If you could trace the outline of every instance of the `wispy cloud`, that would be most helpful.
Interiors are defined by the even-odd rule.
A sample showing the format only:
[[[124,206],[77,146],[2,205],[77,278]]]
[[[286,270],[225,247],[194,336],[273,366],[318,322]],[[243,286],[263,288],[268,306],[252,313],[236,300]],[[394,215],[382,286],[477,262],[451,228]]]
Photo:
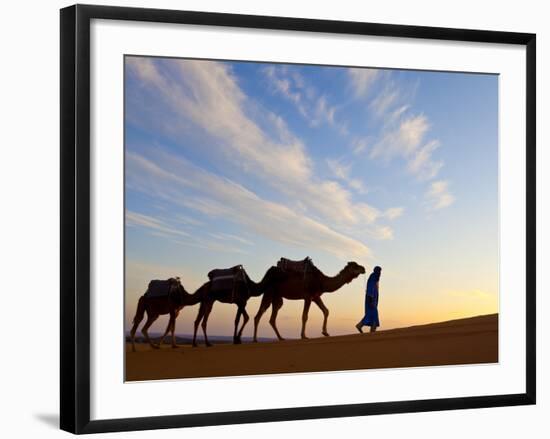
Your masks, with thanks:
[[[430,210],[439,210],[452,205],[455,199],[454,197],[450,192],[448,187],[449,185],[448,181],[443,180],[439,180],[431,183],[429,189],[426,194],[426,197],[428,201]]]
[[[280,94],[286,99],[294,104],[297,110],[308,122],[313,127],[318,127],[325,123],[336,128],[343,134],[347,133],[347,126],[342,122],[336,120],[336,107],[330,104],[326,96],[319,94],[315,88],[310,84],[306,80],[299,72],[294,69],[290,71],[286,66],[277,66],[271,65],[264,68],[264,73],[274,91]]]
[[[173,215],[172,219],[177,222],[185,225],[194,226],[201,226],[205,223],[189,216],[179,213],[174,215]]]
[[[381,137],[378,142],[374,145],[369,154],[372,159],[380,158],[388,160],[398,157],[405,158],[410,158],[419,147],[425,135],[429,128],[429,124],[427,118],[421,115],[404,118],[395,125],[390,126],[383,132]]]
[[[381,117],[387,114],[389,109],[395,105],[399,98],[399,92],[393,84],[389,84],[370,102],[369,107],[377,116]]]
[[[369,93],[373,85],[379,77],[381,73],[379,69],[361,68],[350,68],[348,71],[349,78],[350,77],[354,95],[358,98],[366,97]]]
[[[241,246],[235,245],[230,245],[224,241],[218,241],[211,239],[206,239],[198,237],[194,237],[193,239],[189,240],[179,240],[175,242],[184,246],[188,246],[219,252],[231,253],[248,254],[249,252]]]
[[[347,180],[349,177],[349,171],[351,166],[342,164],[340,161],[332,159],[327,159],[326,162],[330,169],[336,177],[343,180]]]
[[[249,240],[233,234],[223,233],[209,233],[209,235],[221,240],[226,241],[235,241],[242,244],[249,245],[254,245],[254,243],[253,242]]]
[[[433,160],[432,154],[436,149],[440,147],[440,142],[437,140],[432,140],[417,149],[407,164],[407,169],[413,174],[424,180],[429,180],[435,177],[439,172],[443,165],[442,160]]]
[[[350,192],[337,182],[318,178],[304,143],[289,131],[285,122],[280,116],[264,110],[245,96],[231,70],[227,65],[210,61],[171,60],[167,63],[146,58],[128,58],[130,71],[142,84],[141,90],[153,88],[155,92],[151,99],[162,108],[165,120],[171,118],[173,124],[193,124],[210,137],[210,147],[224,156],[226,165],[230,163],[242,171],[261,179],[287,197],[295,206],[295,211],[301,211],[309,217],[318,219],[334,227],[354,225],[367,226],[382,217],[377,209],[363,202],[355,203]],[[270,124],[270,131],[265,129],[248,115],[245,108],[255,108],[254,117]],[[294,75],[291,79],[302,88],[307,87]],[[360,187],[358,182],[354,182],[355,189]]]
[[[361,180],[357,178],[353,178],[350,176],[351,164],[346,165],[339,161],[334,159],[327,159],[327,164],[329,168],[335,177],[343,181],[350,187],[356,191],[361,194],[366,194],[368,191],[364,184]]]
[[[300,74],[296,74],[291,77],[286,75],[286,68],[271,65],[264,68],[264,73],[269,80],[274,90],[284,96],[288,100],[295,104],[298,110],[305,118],[309,118],[309,113],[303,101],[303,96],[300,90],[304,88],[304,81]],[[313,90],[309,92],[313,95]]]
[[[435,160],[432,155],[440,146],[439,140],[426,140],[426,135],[430,128],[429,122],[426,116],[421,115],[395,117],[393,114],[380,138],[374,145],[369,153],[370,158],[375,159],[381,159],[387,161],[397,158],[404,160],[406,164],[406,168],[409,173],[421,180],[430,180],[436,177],[444,164],[442,160]]]
[[[253,245],[251,242],[237,236],[228,234],[216,234],[212,233],[208,234],[215,239],[207,239],[200,237],[197,233],[191,234],[182,230],[160,218],[143,214],[129,210],[126,210],[126,225],[130,227],[139,227],[149,231],[151,235],[168,239],[169,241],[173,243],[219,251],[235,253],[246,253],[243,249],[235,245],[228,244],[228,240],[239,244]]]
[[[154,160],[131,152],[127,157],[127,177],[133,188],[155,197],[161,197],[174,204],[198,211],[209,216],[230,221],[273,241],[306,248],[315,248],[343,258],[351,256],[366,257],[369,253],[369,249],[364,243],[338,232],[326,225],[302,214],[282,204],[266,200],[237,183],[199,168],[187,160],[164,153],[157,153]]]
[[[356,155],[360,155],[364,153],[369,145],[369,142],[367,138],[363,137],[356,137],[352,139],[351,144],[351,149],[353,154]]]
[[[163,236],[170,235],[189,237],[191,235],[186,232],[170,226],[166,224],[161,220],[157,218],[150,216],[127,210],[125,215],[126,219],[126,225],[140,227],[149,229],[155,232],[160,232]]]
[[[152,87],[156,95],[150,99],[171,125],[183,125],[191,123],[205,134],[211,136],[211,148],[216,150],[235,165],[270,179],[274,177],[287,181],[302,181],[312,174],[310,159],[307,155],[303,143],[289,132],[283,119],[267,111],[262,114],[276,132],[272,137],[248,116],[245,110],[246,104],[251,104],[241,90],[228,65],[211,61],[181,60],[172,60],[168,62],[146,58],[128,58],[129,69],[143,85],[141,89],[146,93]],[[140,111],[129,107],[128,111]],[[279,163],[286,163],[283,168]]]
[[[368,100],[368,107],[371,115],[380,121],[381,127],[378,137],[369,143],[362,137],[355,138],[351,146],[354,155],[360,155],[367,150],[370,159],[388,162],[395,159],[399,159],[405,161],[405,170],[420,180],[428,181],[437,177],[444,164],[443,160],[434,158],[435,152],[441,145],[438,139],[429,139],[430,122],[424,114],[415,114],[411,109],[411,102],[419,83],[414,84],[408,88],[397,84],[390,72],[386,72],[382,75],[372,75],[370,71],[350,70],[350,74],[354,80],[357,97],[365,97],[376,81],[378,85],[378,93],[370,92],[372,96]]]
[[[401,207],[398,207],[394,208],[390,208],[385,211],[384,214],[385,217],[391,220],[395,219],[399,217],[403,214],[404,210],[405,209]]]
[[[381,237],[380,239],[389,240],[389,239],[393,239],[393,231],[390,227],[386,226],[379,226],[376,231],[377,235]]]

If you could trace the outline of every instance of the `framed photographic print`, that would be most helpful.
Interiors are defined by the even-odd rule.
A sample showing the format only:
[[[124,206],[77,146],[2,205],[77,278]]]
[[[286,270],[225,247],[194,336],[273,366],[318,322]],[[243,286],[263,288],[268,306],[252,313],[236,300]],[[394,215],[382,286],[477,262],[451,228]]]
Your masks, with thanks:
[[[165,10],[76,5],[61,10],[61,428],[74,433],[85,433],[535,404],[535,40],[534,34]]]

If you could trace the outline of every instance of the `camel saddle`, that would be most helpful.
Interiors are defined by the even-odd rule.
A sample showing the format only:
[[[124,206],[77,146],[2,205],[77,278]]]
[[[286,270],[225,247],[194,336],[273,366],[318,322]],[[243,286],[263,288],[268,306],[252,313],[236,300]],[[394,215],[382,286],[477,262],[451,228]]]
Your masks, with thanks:
[[[158,297],[167,297],[172,295],[176,296],[178,291],[178,287],[180,284],[180,280],[179,276],[174,278],[170,278],[166,280],[154,280],[150,281],[146,292],[144,296],[149,298]]]
[[[213,269],[208,273],[208,277],[211,282],[210,290],[215,292],[225,290],[234,290],[237,283],[246,281],[246,277],[244,268],[241,264],[233,267],[225,269]]]
[[[310,257],[306,257],[305,259],[297,261],[290,260],[286,258],[282,257],[277,263],[277,267],[284,271],[296,272],[305,274],[312,270],[314,266],[312,261]]]

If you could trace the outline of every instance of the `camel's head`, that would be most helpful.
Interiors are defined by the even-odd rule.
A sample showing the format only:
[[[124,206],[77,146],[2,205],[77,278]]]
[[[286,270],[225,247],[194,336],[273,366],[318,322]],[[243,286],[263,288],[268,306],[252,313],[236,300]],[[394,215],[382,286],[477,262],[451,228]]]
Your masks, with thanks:
[[[352,262],[348,262],[345,268],[353,277],[354,278],[360,275],[365,273],[366,271],[364,267],[360,265],[355,262],[351,261]]]

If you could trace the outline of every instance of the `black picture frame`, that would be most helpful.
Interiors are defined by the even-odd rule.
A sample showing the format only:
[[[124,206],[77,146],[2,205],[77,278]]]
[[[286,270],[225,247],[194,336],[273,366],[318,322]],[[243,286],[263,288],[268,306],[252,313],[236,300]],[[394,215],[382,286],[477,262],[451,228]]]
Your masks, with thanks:
[[[536,172],[536,34],[352,22],[294,18],[103,6],[75,5],[60,10],[60,58],[61,204],[61,230],[60,365],[60,428],[76,434],[152,429],[340,417],[536,404],[536,323],[535,319],[536,293]],[[118,419],[90,420],[90,123],[90,23],[91,19],[122,20],[279,30],[429,39],[521,45],[526,47],[526,161],[527,165],[526,230],[526,356],[525,393],[502,395],[323,406],[229,412],[221,412]]]

